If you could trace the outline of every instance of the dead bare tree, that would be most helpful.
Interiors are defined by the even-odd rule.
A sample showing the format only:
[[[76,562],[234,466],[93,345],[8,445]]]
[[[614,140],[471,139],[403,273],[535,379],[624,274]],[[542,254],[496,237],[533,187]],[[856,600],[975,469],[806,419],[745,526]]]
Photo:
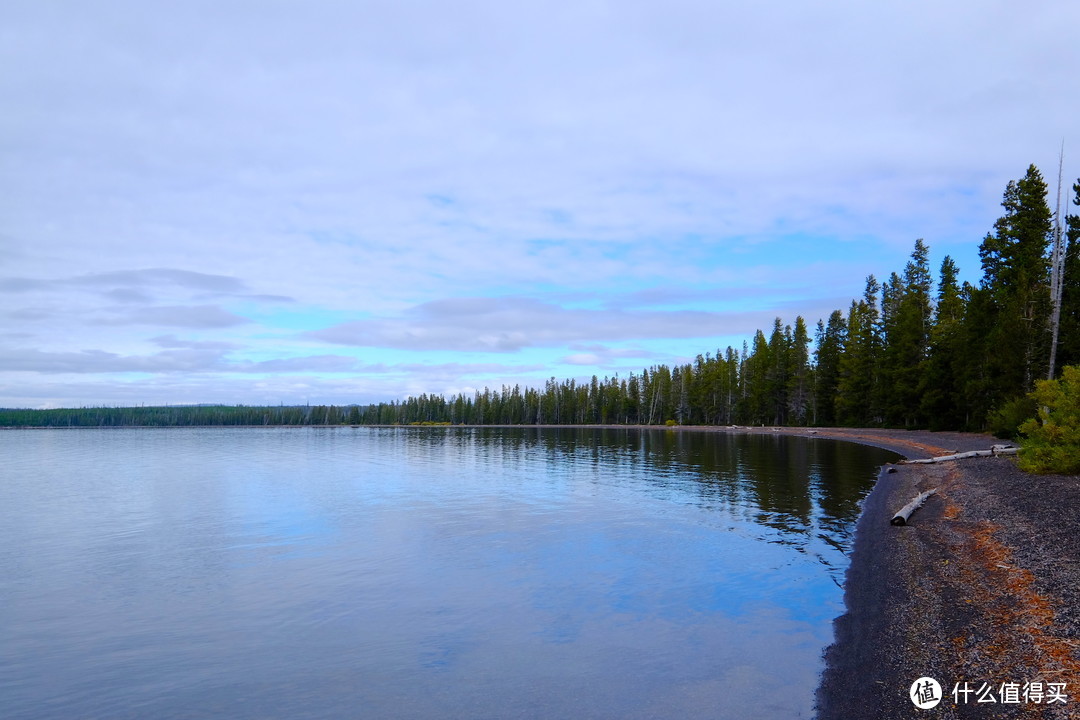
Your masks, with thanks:
[[[1051,315],[1051,344],[1049,362],[1048,379],[1053,379],[1055,374],[1055,365],[1059,334],[1060,319],[1064,282],[1064,273],[1066,253],[1063,236],[1060,211],[1062,182],[1064,141],[1063,140],[1059,161],[1059,169],[1057,198],[1055,210],[1054,231],[1050,262],[1051,266],[1051,275],[1050,290],[1052,306]]]

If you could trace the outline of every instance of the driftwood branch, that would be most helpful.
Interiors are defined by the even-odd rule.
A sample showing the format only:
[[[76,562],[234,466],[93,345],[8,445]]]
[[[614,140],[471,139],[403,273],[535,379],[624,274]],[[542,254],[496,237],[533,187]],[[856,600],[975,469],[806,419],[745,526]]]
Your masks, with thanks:
[[[983,457],[1001,455],[1015,455],[1017,452],[1017,448],[1009,445],[994,445],[990,450],[978,450],[930,458],[901,461],[905,464],[930,464],[976,457]]]
[[[925,501],[927,498],[936,493],[936,488],[924,492],[917,496],[894,515],[890,522],[892,525],[899,526],[906,525],[909,518]]]

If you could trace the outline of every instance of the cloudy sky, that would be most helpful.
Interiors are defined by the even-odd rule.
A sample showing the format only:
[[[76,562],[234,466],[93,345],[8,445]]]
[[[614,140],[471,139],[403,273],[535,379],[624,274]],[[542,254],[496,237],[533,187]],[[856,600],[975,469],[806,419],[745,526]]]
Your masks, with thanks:
[[[178,2],[7,0],[0,13],[0,406],[36,407],[214,402],[255,404],[364,402],[557,378],[625,373],[742,343],[777,317],[815,322],[861,293],[865,275],[901,271],[916,238],[926,238],[935,267],[950,253],[970,280],[978,279],[977,245],[999,215],[1002,190],[1035,162],[1054,185],[1062,140],[1070,185],[1080,167],[1079,4],[1071,0],[907,0],[471,2],[336,0]]]

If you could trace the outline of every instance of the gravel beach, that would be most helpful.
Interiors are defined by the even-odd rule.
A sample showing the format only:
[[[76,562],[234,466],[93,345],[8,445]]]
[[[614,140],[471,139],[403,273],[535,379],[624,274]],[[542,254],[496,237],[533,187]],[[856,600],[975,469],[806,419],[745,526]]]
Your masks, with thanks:
[[[845,720],[907,718],[1080,718],[1080,536],[1075,527],[1080,505],[1080,476],[1034,476],[1019,471],[1011,457],[986,457],[944,463],[886,466],[863,506],[845,586],[846,613],[835,621],[835,642],[826,652],[826,667],[818,693],[818,720]],[[755,430],[751,432],[778,432],[855,441],[892,449],[911,459],[985,448],[1002,441],[986,435],[875,430]],[[912,684],[924,676],[939,682],[941,702],[932,709],[918,709],[909,695]],[[894,513],[922,491],[938,489],[903,527],[889,525]]]

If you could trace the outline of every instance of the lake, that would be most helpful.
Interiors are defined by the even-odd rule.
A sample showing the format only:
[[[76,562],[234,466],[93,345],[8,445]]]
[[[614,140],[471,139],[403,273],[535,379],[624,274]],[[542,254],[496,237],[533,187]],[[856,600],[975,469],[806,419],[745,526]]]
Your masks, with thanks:
[[[627,429],[454,428],[325,428],[0,430],[0,715],[6,718],[776,718],[809,718],[833,619],[843,612],[841,588],[860,502],[873,485],[877,467],[899,456],[874,448],[814,438]]]

